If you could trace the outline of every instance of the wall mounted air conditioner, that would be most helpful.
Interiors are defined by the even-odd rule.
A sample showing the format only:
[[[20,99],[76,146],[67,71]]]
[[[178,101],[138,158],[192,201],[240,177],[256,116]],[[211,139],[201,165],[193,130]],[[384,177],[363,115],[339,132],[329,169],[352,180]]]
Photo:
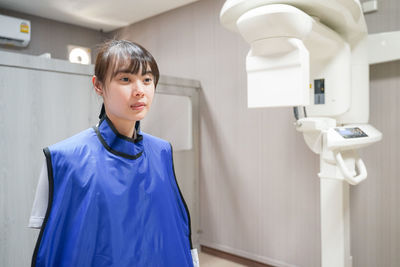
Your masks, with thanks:
[[[0,15],[0,44],[3,44],[16,46],[25,47],[29,44],[31,33],[31,28],[30,21],[18,18]]]

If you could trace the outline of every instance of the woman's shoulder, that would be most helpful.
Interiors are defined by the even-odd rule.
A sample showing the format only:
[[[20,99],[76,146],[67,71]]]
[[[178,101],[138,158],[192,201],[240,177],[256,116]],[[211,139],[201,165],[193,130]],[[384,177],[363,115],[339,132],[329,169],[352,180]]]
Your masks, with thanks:
[[[147,145],[148,145],[161,148],[161,149],[165,149],[169,150],[171,148],[171,144],[167,141],[158,137],[145,133],[142,132],[140,133],[143,137],[143,142]]]
[[[96,137],[96,134],[93,128],[89,128],[76,134],[49,146],[48,149],[51,151],[75,151],[78,149],[82,148],[87,147],[92,143],[94,142],[93,137]]]

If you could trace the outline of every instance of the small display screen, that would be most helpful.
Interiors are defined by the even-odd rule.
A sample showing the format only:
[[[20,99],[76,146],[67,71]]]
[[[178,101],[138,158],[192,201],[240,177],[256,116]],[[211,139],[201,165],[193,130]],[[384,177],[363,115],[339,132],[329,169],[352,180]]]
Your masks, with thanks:
[[[342,137],[347,138],[354,138],[367,137],[368,135],[359,128],[357,127],[353,128],[335,128],[335,129]]]

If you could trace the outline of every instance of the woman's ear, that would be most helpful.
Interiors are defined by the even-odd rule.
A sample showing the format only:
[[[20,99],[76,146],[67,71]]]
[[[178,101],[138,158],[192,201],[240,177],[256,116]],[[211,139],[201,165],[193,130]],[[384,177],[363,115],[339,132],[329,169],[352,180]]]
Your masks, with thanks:
[[[102,84],[95,75],[93,75],[92,80],[93,86],[95,91],[98,95],[102,96],[104,92],[103,93],[103,88]]]

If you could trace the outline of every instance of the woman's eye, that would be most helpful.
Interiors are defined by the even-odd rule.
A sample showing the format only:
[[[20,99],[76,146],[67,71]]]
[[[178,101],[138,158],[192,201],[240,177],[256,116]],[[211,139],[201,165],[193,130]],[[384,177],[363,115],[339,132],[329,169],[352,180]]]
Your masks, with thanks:
[[[120,80],[124,82],[129,82],[129,78],[127,77],[122,77]]]
[[[151,83],[152,81],[152,79],[150,78],[145,78],[144,82],[145,80],[145,83]]]

